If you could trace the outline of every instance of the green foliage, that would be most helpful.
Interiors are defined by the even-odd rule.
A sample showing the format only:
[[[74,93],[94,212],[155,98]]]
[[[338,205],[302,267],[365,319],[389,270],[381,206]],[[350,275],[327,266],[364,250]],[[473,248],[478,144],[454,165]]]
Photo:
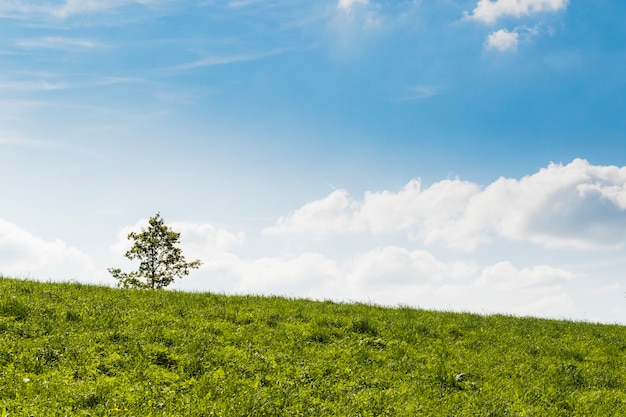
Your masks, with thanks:
[[[623,326],[429,311],[256,296],[229,296],[206,293],[125,290],[78,284],[54,284],[0,278],[0,416],[415,416],[620,416],[626,408],[626,330]]]
[[[127,273],[122,272],[120,268],[109,268],[109,271],[118,282],[119,286],[126,288],[142,288],[159,289],[167,286],[172,283],[175,278],[189,275],[189,269],[198,268],[201,264],[200,260],[186,262],[181,249],[176,246],[180,237],[180,233],[175,232],[165,224],[159,213],[149,219],[149,227],[139,233],[131,232],[127,237],[135,242],[131,249],[126,252],[125,256],[130,260],[139,259],[140,263],[138,271]]]

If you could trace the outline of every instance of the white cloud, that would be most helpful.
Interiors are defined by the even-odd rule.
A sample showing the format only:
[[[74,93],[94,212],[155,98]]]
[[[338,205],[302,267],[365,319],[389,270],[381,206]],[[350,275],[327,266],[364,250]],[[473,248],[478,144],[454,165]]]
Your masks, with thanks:
[[[560,10],[566,8],[569,0],[479,0],[471,14],[466,14],[469,18],[491,24],[496,22],[499,18],[509,16],[519,18],[523,16],[531,15],[543,12],[555,12]]]
[[[547,296],[535,301],[530,302],[526,304],[516,306],[511,310],[514,314],[522,316],[538,316],[563,319],[571,319],[566,313],[575,311],[575,304],[571,296],[567,294],[560,294],[558,295]]]
[[[542,265],[520,269],[506,261],[483,267],[471,280],[469,284],[460,284],[440,285],[432,290],[423,305],[428,308],[437,308],[441,305],[449,305],[451,310],[479,312],[490,314],[495,313],[503,313],[558,318],[565,318],[583,314],[580,310],[572,301],[572,294],[566,290],[565,284],[576,278],[572,272],[546,265]]]
[[[423,191],[420,180],[412,180],[398,192],[383,191],[366,193],[362,202],[352,200],[346,190],[336,190],[325,198],[308,203],[288,216],[280,218],[275,226],[263,230],[268,234],[281,234],[308,233],[317,237],[337,233],[370,231],[374,234],[410,230],[418,223],[433,227],[459,215],[470,196],[474,195],[478,189],[477,185],[457,180],[444,180]]]
[[[276,225],[265,229],[264,233],[272,235],[297,234],[308,234],[318,238],[331,234],[366,232],[374,234],[402,232],[412,239],[418,239],[427,244],[441,243],[454,248],[471,250],[498,237],[518,241],[527,241],[546,247],[564,247],[585,248],[622,246],[626,240],[626,167],[606,166],[592,166],[586,160],[577,159],[567,165],[552,164],[536,173],[520,179],[501,178],[484,188],[476,184],[459,180],[443,180],[423,189],[419,180],[412,180],[398,192],[387,191],[366,193],[362,201],[353,200],[345,190],[337,190],[325,198],[311,202],[277,221]]]
[[[494,49],[500,51],[504,51],[514,49],[518,46],[519,40],[519,35],[516,31],[510,32],[505,29],[501,29],[496,31],[489,34],[485,43],[485,47],[488,49]]]
[[[93,281],[103,277],[95,268],[91,258],[76,248],[69,246],[61,240],[49,241],[36,236],[5,220],[0,218],[0,275],[46,279],[65,280],[79,279],[85,281]]]
[[[337,6],[340,10],[350,11],[353,6],[357,4],[361,4],[365,5],[369,3],[369,1],[367,0],[339,0]]]
[[[358,256],[350,265],[349,281],[355,282],[361,285],[365,284],[387,286],[438,282],[447,279],[454,279],[469,276],[477,269],[473,266],[458,262],[446,264],[438,260],[431,254],[421,250],[411,251],[400,247],[392,246],[372,250]]]
[[[520,269],[515,268],[509,261],[504,261],[484,268],[475,283],[477,286],[508,291],[517,291],[525,289],[529,289],[545,287],[553,285],[559,285],[564,282],[574,278],[574,274],[566,270],[551,267],[547,265],[540,265],[532,268]]]
[[[356,206],[356,202],[352,202],[346,190],[335,190],[325,198],[308,203],[287,217],[279,219],[276,226],[266,229],[265,232],[269,234],[281,234],[304,233],[319,236],[350,231],[353,229],[351,216]]]
[[[514,240],[524,240],[548,247],[574,247],[578,248],[613,247],[623,245],[626,229],[626,167],[606,166],[592,166],[586,160],[577,159],[567,165],[552,164],[536,173],[519,180],[500,178],[475,196],[459,226],[476,229],[475,224],[498,235]]]
[[[318,287],[324,287],[324,283],[341,280],[342,275],[336,262],[319,254],[313,253],[304,253],[292,258],[274,257],[268,257],[246,262],[241,262],[237,265],[235,270],[231,270],[230,276],[235,279],[234,291],[249,293],[258,293],[286,295],[310,295]]]
[[[245,242],[246,238],[244,232],[233,232],[207,224],[201,224],[178,222],[173,222],[171,225],[172,229],[181,233],[181,246],[186,254],[190,259],[194,259],[198,258],[203,259],[209,258],[234,249],[241,246]]]

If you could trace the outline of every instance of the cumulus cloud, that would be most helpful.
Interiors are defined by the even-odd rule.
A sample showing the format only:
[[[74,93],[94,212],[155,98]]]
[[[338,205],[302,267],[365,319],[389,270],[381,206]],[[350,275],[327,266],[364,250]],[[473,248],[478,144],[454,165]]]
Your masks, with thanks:
[[[500,51],[504,51],[514,49],[518,46],[519,40],[519,35],[516,31],[510,32],[505,29],[501,29],[496,31],[489,34],[485,43],[485,47],[488,49],[494,49]]]
[[[352,199],[346,190],[336,190],[325,198],[311,202],[285,217],[281,217],[275,226],[263,230],[268,234],[296,234],[307,233],[319,237],[337,233],[370,231],[375,234],[410,230],[418,223],[435,228],[440,224],[457,217],[471,196],[479,190],[477,185],[457,180],[447,180],[439,182],[423,191],[420,179],[416,179],[411,181],[398,192],[385,191],[379,192],[367,192],[361,202]]]
[[[352,200],[346,190],[335,190],[331,194],[324,198],[306,204],[288,216],[279,219],[276,226],[265,229],[265,233],[272,234],[311,234],[317,237],[330,234],[349,231],[353,229],[352,213],[356,210],[358,203]]]
[[[573,247],[577,248],[618,247],[626,242],[626,167],[606,166],[594,166],[581,159],[577,159],[566,165],[552,163],[538,172],[520,179],[500,178],[485,187],[458,179],[440,181],[424,189],[420,180],[412,180],[398,192],[387,191],[366,193],[361,201],[351,198],[346,190],[337,190],[326,197],[312,202],[279,219],[275,225],[265,229],[264,233],[272,235],[307,234],[318,238],[339,233],[368,233],[377,234],[403,232],[410,238],[421,240],[427,244],[441,243],[450,247],[469,251],[498,237],[518,241],[527,241],[546,247]]]
[[[594,166],[581,159],[577,159],[567,165],[552,164],[536,173],[518,180],[501,178],[490,185],[476,197],[464,221],[466,225],[473,220],[474,213],[491,211],[493,215],[490,226],[495,233],[513,240],[525,240],[548,247],[574,247],[578,248],[615,247],[623,244],[626,225],[626,167],[606,166]]]
[[[390,246],[369,251],[358,256],[350,265],[348,280],[362,284],[381,285],[385,286],[437,282],[447,279],[454,279],[471,275],[476,269],[475,267],[461,262],[445,263],[438,260],[431,254],[423,250],[409,251],[408,249],[395,246]]]
[[[484,268],[475,282],[475,286],[510,291],[518,291],[523,289],[544,288],[553,285],[559,285],[564,282],[574,278],[574,274],[568,271],[544,265],[536,266],[532,268],[520,269],[515,268],[511,262],[507,261],[503,261]]]
[[[490,24],[495,23],[499,18],[509,16],[518,18],[543,12],[554,12],[566,8],[569,0],[479,0],[471,14],[467,14],[468,18]]]
[[[61,240],[55,240],[51,241],[40,238],[10,222],[0,218],[0,275],[46,279],[65,280],[77,279],[92,281],[103,277],[98,274],[90,257],[76,248],[69,246]]]

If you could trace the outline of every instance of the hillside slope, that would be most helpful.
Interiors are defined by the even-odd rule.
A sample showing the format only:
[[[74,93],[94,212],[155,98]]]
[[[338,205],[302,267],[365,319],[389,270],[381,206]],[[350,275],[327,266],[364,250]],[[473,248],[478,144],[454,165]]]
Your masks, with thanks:
[[[0,278],[0,416],[464,416],[618,416],[626,409],[626,327],[619,326],[498,316],[436,312],[413,309],[252,296],[229,296],[206,293],[125,290],[77,284],[53,284]]]

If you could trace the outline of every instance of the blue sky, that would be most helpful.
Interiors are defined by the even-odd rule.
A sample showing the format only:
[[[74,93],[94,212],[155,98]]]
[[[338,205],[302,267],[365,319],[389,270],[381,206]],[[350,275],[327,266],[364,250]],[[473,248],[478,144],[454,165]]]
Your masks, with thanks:
[[[410,305],[429,308],[625,322],[626,218],[626,48],[626,3],[606,1],[529,0],[405,1],[339,0],[311,2],[258,0],[206,1],[145,0],[37,1],[0,1],[0,174],[3,182],[0,210],[0,273],[12,276],[114,284],[106,269],[112,266],[133,267],[123,259],[127,233],[158,211],[181,232],[184,252],[205,262],[202,268],[173,286],[179,289],[264,294]]]

